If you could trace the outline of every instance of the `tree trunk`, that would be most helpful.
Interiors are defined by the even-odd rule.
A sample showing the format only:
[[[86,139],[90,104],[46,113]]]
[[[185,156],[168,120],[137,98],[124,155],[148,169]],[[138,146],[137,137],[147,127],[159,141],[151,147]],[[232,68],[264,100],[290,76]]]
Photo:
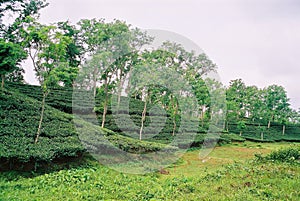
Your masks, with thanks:
[[[96,93],[97,95],[96,91],[97,93],[96,88],[96,82],[94,82],[93,91],[93,95],[95,99],[96,97]]]
[[[4,89],[5,75],[3,73],[1,76],[2,80],[1,87],[2,91]]]
[[[178,106],[177,102],[176,102],[173,107],[175,106],[173,123],[173,129],[172,136],[175,136],[176,126],[177,128],[176,119],[176,118],[178,110]]]
[[[173,129],[172,136],[175,136],[176,127],[177,127],[176,123],[176,119],[174,119],[173,122]]]
[[[97,80],[96,76],[98,71],[95,67],[94,74],[94,75],[93,79],[94,77],[93,82],[93,94],[95,98],[96,96],[96,94],[97,90],[96,92],[97,88]]]
[[[268,125],[268,130],[270,128],[271,124],[271,120],[269,120]]]
[[[123,87],[122,87],[125,81],[124,79],[120,79],[120,81],[118,89],[118,106],[117,104],[118,111],[119,113],[119,109],[121,100],[121,96]],[[121,72],[122,74],[122,71]]]
[[[201,126],[203,129],[204,125],[204,106],[202,106],[201,109]]]
[[[48,94],[44,92],[43,95],[42,103],[42,107],[40,119],[38,129],[35,140],[35,144],[37,144],[41,131],[43,118],[44,114],[45,106],[45,100],[47,95]]]
[[[285,131],[286,127],[287,126],[283,125],[282,135],[285,135]]]
[[[122,83],[120,83],[118,91],[118,101],[117,105],[118,103],[117,107],[118,105],[118,111],[119,109],[119,108],[121,100],[121,95],[122,91],[121,87]]]
[[[240,131],[240,136],[242,136],[242,131]]]
[[[261,140],[264,140],[264,135],[262,131],[261,134]]]
[[[271,126],[271,121],[272,119],[274,123],[274,114],[272,114],[271,118],[268,123],[268,130]]]
[[[229,123],[226,119],[226,131],[229,132]]]
[[[107,78],[105,81],[105,99],[103,113],[102,119],[102,123],[101,127],[104,128],[106,119],[107,108],[108,98],[108,87]]]
[[[139,135],[139,139],[142,140],[142,134],[144,125],[145,117],[146,119],[147,104],[147,97],[146,97],[144,105],[144,108],[142,113],[141,126]]]

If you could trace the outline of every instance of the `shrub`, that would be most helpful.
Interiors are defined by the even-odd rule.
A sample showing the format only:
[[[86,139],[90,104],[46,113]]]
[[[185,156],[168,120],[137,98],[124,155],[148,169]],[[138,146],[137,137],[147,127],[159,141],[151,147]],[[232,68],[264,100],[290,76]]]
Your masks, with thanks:
[[[256,155],[256,159],[259,161],[265,161],[280,162],[295,163],[299,163],[300,165],[300,147],[291,147],[283,149],[282,149],[275,151],[272,152],[268,155],[264,157],[260,155]]]
[[[64,113],[46,105],[41,134],[38,143],[34,145],[34,138],[37,130],[40,111],[40,102],[28,97],[23,94],[13,92],[3,91],[0,94],[0,165],[0,169],[7,169],[8,165],[10,169],[14,169],[20,163],[29,163],[33,164],[42,163],[51,163],[53,160],[63,158],[71,158],[80,156],[87,150],[82,144],[85,140],[89,146],[102,147],[110,149],[116,147],[128,152],[135,153],[145,153],[157,151],[166,148],[172,152],[176,148],[153,142],[146,142],[119,135],[114,132],[89,123],[81,119],[74,119],[72,115]],[[95,135],[86,135],[83,139],[79,139],[79,133],[85,133],[87,131]],[[95,133],[102,134],[96,137]],[[106,142],[101,141],[104,137]]]

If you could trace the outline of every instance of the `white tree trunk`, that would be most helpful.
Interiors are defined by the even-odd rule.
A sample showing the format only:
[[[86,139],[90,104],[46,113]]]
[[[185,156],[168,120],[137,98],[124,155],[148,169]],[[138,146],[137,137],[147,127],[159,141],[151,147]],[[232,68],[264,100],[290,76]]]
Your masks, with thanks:
[[[174,104],[175,106],[173,123],[173,129],[172,136],[175,136],[176,126],[177,128],[176,119],[176,118],[178,110],[178,106],[177,102]]]
[[[283,125],[282,135],[285,135],[285,131],[286,127],[287,126]]]
[[[119,110],[121,99],[122,91],[123,87],[122,87],[125,81],[124,79],[120,79],[120,81],[118,89],[118,104],[117,107],[119,112]]]
[[[96,96],[96,91],[97,93],[96,89],[97,91],[97,77],[96,77],[98,73],[97,67],[96,69],[95,67],[93,78],[93,94],[95,98]]]
[[[139,135],[139,139],[142,140],[142,134],[144,125],[145,117],[146,119],[147,104],[147,97],[146,97],[144,105],[144,108],[142,113],[141,126]]]
[[[108,84],[107,79],[106,77],[105,84],[105,99],[103,113],[102,119],[102,123],[101,127],[104,128],[105,124],[107,111],[108,97]]]
[[[270,128],[271,124],[271,120],[269,120],[268,125],[268,130]]]
[[[44,114],[45,106],[45,100],[47,95],[44,91],[43,96],[42,103],[42,107],[40,119],[38,129],[35,140],[35,142],[33,143],[37,144],[38,142],[39,137],[41,132],[42,124]]]

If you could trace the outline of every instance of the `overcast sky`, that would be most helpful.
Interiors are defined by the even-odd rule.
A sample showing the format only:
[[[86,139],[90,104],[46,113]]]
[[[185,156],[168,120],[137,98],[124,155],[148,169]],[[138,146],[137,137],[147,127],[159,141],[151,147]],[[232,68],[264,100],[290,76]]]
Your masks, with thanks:
[[[288,92],[293,108],[300,108],[300,68],[300,0],[47,0],[51,4],[42,11],[41,21],[47,23],[68,20],[75,23],[81,19],[98,18],[103,18],[108,20],[119,19],[142,29],[161,29],[177,33],[188,38],[200,46],[210,59],[218,65],[218,72],[222,81],[226,85],[233,79],[242,78],[247,85],[256,85],[260,87],[276,84],[284,86]],[[26,76],[26,80],[31,80],[32,73]]]

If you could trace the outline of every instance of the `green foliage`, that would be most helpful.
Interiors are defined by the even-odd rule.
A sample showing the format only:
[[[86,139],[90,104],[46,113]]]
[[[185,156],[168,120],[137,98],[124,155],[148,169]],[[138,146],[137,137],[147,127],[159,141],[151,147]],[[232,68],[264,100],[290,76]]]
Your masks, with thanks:
[[[0,3],[0,22],[1,20],[0,29],[0,34],[1,38],[3,38],[8,41],[16,43],[21,43],[23,39],[22,40],[21,34],[22,30],[26,25],[28,17],[29,18],[35,18],[35,19],[39,17],[39,11],[43,8],[44,8],[49,4],[44,0],[2,0]],[[8,20],[12,23],[8,23],[7,19],[4,17],[6,17],[9,16],[10,20]]]
[[[228,109],[227,114],[227,121],[231,120],[231,118],[236,121],[243,117],[244,117],[245,113],[245,96],[246,98],[245,89],[246,87],[244,83],[241,79],[236,79],[238,80],[233,80],[230,82],[230,86],[228,88],[226,92],[226,97]]]
[[[237,128],[240,132],[240,135],[242,135],[242,132],[246,129],[246,125],[245,121],[239,121],[237,124]]]
[[[11,42],[6,42],[5,40],[1,39],[0,40],[0,75],[2,78],[2,89],[4,83],[5,75],[14,71],[17,69],[21,61],[26,58],[26,54],[24,50],[17,44],[15,44]]]
[[[231,142],[229,143],[234,142],[242,142],[246,141],[246,139],[242,137],[235,134],[231,134],[233,133],[229,134],[222,134],[220,138],[221,140],[223,139],[227,139],[227,141]]]
[[[297,117],[296,113],[290,107],[289,99],[285,90],[282,86],[272,85],[262,89],[260,89],[255,86],[246,86],[241,79],[231,81],[230,86],[228,87],[226,92],[227,96],[227,108],[226,121],[230,123],[237,123],[240,121],[244,121],[247,119],[246,123],[255,123],[268,124],[268,129],[275,123],[285,124],[288,122],[295,122]]]
[[[64,112],[72,113],[72,110],[76,112],[81,112],[89,114],[94,110],[96,112],[98,119],[93,116],[86,115],[84,118],[90,122],[94,122],[94,124],[99,125],[102,120],[102,116],[103,108],[102,104],[104,100],[100,93],[97,93],[96,102],[96,108],[92,107],[90,108],[77,105],[72,105],[73,90],[69,88],[52,88],[46,100],[47,104]],[[285,135],[282,135],[282,126],[280,123],[272,122],[271,128],[267,130],[267,122],[263,123],[249,122],[249,119],[245,119],[246,128],[243,131],[243,137],[250,140],[261,141],[261,133],[263,128],[264,137],[264,141],[300,141],[300,125],[287,123]],[[157,125],[164,126],[159,135],[154,137],[156,141],[167,143],[172,140],[172,133],[173,123],[171,114],[166,113],[166,122],[164,122],[161,114],[156,114],[147,112],[146,121],[146,128],[151,121],[156,121]],[[124,114],[125,118],[129,114],[131,119],[138,128],[140,125],[140,121],[144,102],[137,99],[129,99],[121,96],[120,108],[119,106],[120,114],[118,115]],[[134,127],[127,124],[117,125],[115,121],[116,116],[112,115],[112,104],[117,104],[114,100],[112,103],[110,97],[109,102],[108,113],[106,121],[106,128],[119,133],[125,131],[130,133],[138,131],[138,129],[134,129]],[[20,84],[7,83],[8,90],[18,91],[37,100],[42,100],[42,94],[39,87],[35,86]],[[198,120],[199,126],[197,133],[202,134],[207,132],[209,124],[208,125],[209,120],[205,120],[203,128],[201,121]],[[228,123],[228,128],[231,133],[239,134],[240,130],[237,127],[237,123]],[[84,96],[77,96],[78,100],[84,105],[91,105],[87,101]],[[158,130],[149,128],[144,131],[150,134],[151,130],[156,131]],[[148,104],[149,111],[155,105]],[[177,121],[177,127],[180,127],[180,117]],[[129,110],[126,109],[126,105],[129,101]],[[114,105],[115,109],[118,105]],[[150,116],[154,117],[151,120]],[[156,135],[157,133],[151,133]]]
[[[298,147],[294,146],[296,147],[291,147],[271,152],[270,154],[264,157],[260,155],[256,155],[256,159],[259,161],[266,161],[279,162],[296,163],[300,164],[300,147]]]
[[[63,35],[69,37],[71,40],[71,42],[67,45],[66,50],[67,48],[65,56],[68,63],[71,67],[77,67],[80,65],[83,54],[83,48],[79,36],[80,30],[77,29],[76,26],[73,25],[68,21],[64,22],[58,22],[57,25],[60,31],[61,30],[63,34]]]
[[[247,140],[258,141],[266,142],[285,141],[291,141],[298,142],[300,139],[300,129],[299,125],[292,125],[290,124],[286,126],[286,135],[282,135],[282,126],[280,123],[272,122],[272,126],[268,129],[268,125],[266,124],[254,123],[246,123],[246,127],[243,131],[243,137],[247,139]],[[241,132],[238,128],[237,130],[237,124],[228,124],[230,132],[238,134]],[[261,137],[261,133],[263,133],[264,138],[262,141]]]
[[[55,88],[50,88],[50,91],[46,99],[46,103],[50,106],[55,108],[63,112],[71,114],[72,112],[72,101],[73,89],[71,88],[62,87],[59,87]],[[17,83],[7,83],[7,85],[8,89],[12,91],[16,91],[34,99],[40,101],[42,101],[43,96],[41,88],[38,86],[29,85]],[[92,108],[89,109],[92,110]]]
[[[54,196],[56,200],[134,200],[138,201],[163,200],[255,200],[298,200],[300,195],[298,190],[300,186],[299,181],[300,177],[299,172],[299,166],[288,164],[267,164],[243,162],[244,163],[231,163],[209,172],[206,169],[211,166],[198,167],[198,172],[197,176],[186,176],[180,175],[175,171],[177,167],[169,169],[172,175],[160,175],[157,173],[153,173],[145,175],[132,175],[119,173],[97,164],[92,164],[72,169],[49,173],[34,177],[28,178],[16,172],[0,173],[0,200],[38,200],[42,198],[45,200],[53,200]],[[196,159],[199,151],[195,151]],[[176,164],[180,166],[186,164]]]
[[[46,110],[44,120],[44,127],[41,132],[40,142],[38,144],[34,144],[34,138],[38,122],[39,110],[39,102],[38,102],[23,95],[4,91],[0,95],[0,111],[1,116],[0,137],[0,161],[6,161],[1,164],[5,166],[6,162],[15,165],[19,162],[51,162],[54,158],[71,157],[75,157],[81,154],[85,150],[82,146],[78,138],[76,131],[72,122],[72,116],[63,113],[59,111],[46,106]]]
[[[25,70],[21,68],[19,68],[17,69],[11,73],[10,73],[5,76],[5,80],[8,82],[19,83],[25,83],[24,76]]]
[[[67,157],[76,157],[80,155],[86,150],[81,143],[87,143],[87,145],[102,146],[111,149],[118,148],[124,151],[132,153],[145,153],[154,152],[163,149],[167,149],[170,151],[176,151],[176,148],[153,142],[146,142],[133,139],[125,136],[121,136],[107,129],[102,129],[98,126],[90,124],[82,120],[76,121],[76,124],[85,125],[75,127],[73,120],[73,116],[61,112],[46,105],[43,126],[38,144],[34,144],[35,131],[38,124],[39,102],[27,97],[22,94],[3,91],[0,95],[0,143],[0,161],[2,161],[0,169],[10,165],[14,170],[19,163],[31,163],[50,162],[56,159]],[[101,141],[94,140],[99,136],[91,135],[87,135],[78,139],[78,132],[84,133],[88,132],[101,134],[107,141]]]
[[[265,89],[266,97],[265,103],[267,107],[268,117],[270,121],[274,121],[279,122],[283,120],[284,121],[286,121],[290,108],[289,109],[290,103],[289,105],[289,100],[287,97],[287,93],[283,87],[282,86],[272,85]]]
[[[237,125],[237,128],[240,130],[244,130],[246,127],[246,122],[244,121],[239,121]]]

